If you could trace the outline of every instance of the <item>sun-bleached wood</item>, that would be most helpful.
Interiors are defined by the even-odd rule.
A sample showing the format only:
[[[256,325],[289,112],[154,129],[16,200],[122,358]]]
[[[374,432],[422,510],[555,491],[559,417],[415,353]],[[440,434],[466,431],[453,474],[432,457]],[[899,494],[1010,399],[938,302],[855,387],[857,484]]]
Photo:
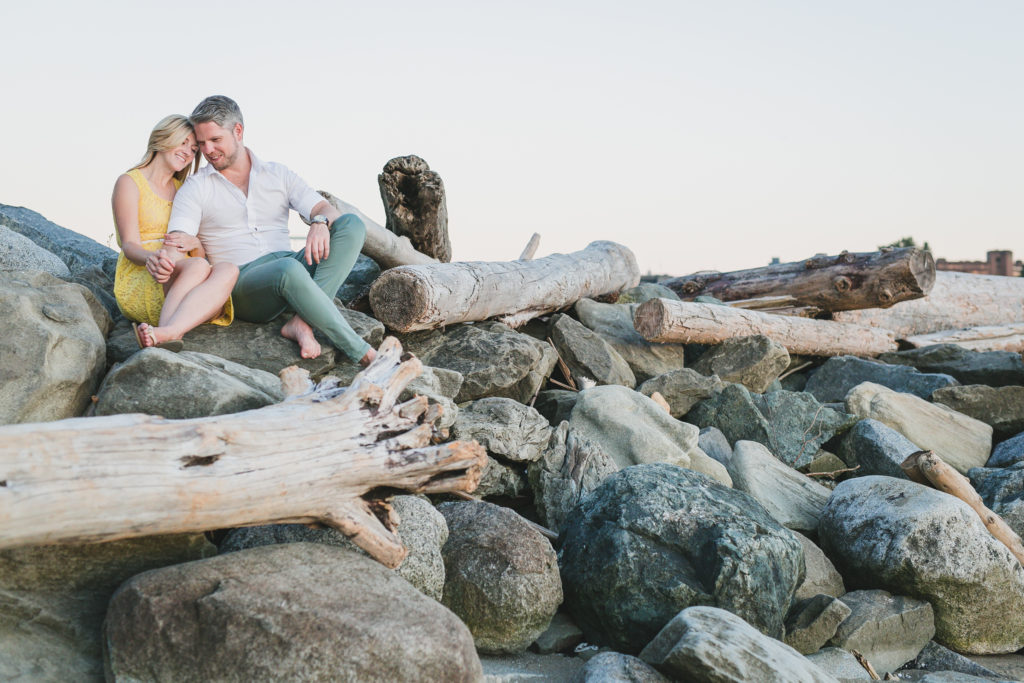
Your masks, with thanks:
[[[535,255],[540,243],[541,237],[540,233],[533,233],[533,234],[519,257],[519,260],[527,261],[532,260]]]
[[[912,347],[917,348],[938,344],[954,344],[963,348],[978,351],[1005,351],[1020,352],[1024,351],[1024,323],[1015,323],[1005,325],[979,326],[962,329],[942,331],[907,337],[904,341]]]
[[[343,201],[327,191],[319,190],[319,194],[325,198],[332,206],[342,213],[354,213],[364,222],[366,229],[366,238],[361,252],[371,258],[383,269],[404,265],[428,264],[437,263],[436,259],[415,249],[408,237],[397,235],[371,219],[354,206]]]
[[[788,295],[792,297],[796,307],[813,307],[823,311],[838,311],[890,306],[898,302],[922,297],[930,291],[935,279],[935,265],[931,252],[910,248],[861,253],[843,252],[835,256],[817,256],[800,261],[726,273],[706,271],[659,282],[687,301],[702,295],[713,296],[724,301]]]
[[[900,339],[934,332],[980,326],[1004,325],[1024,321],[1024,278],[970,274],[938,270],[932,291],[925,298],[900,303],[890,308],[840,312],[833,314],[833,320],[881,327],[893,331]]]
[[[942,460],[931,451],[919,451],[907,457],[901,465],[904,472],[913,480],[923,484],[929,483],[937,489],[954,496],[968,504],[980,518],[993,537],[1005,545],[1022,565],[1024,565],[1024,543],[1019,535],[997,514],[985,506],[983,501],[968,479]]]
[[[390,567],[398,566],[407,552],[394,531],[396,520],[384,498],[396,491],[431,493],[475,490],[486,462],[486,451],[474,441],[432,445],[439,409],[420,396],[399,404],[396,399],[423,367],[416,357],[402,358],[401,345],[390,337],[381,346],[376,359],[345,388],[328,378],[314,389],[278,404],[236,414],[181,420],[134,414],[0,427],[0,548],[55,543],[78,543],[272,523],[321,523],[340,530],[377,560]]]
[[[568,254],[555,254],[531,261],[485,262],[463,262],[397,267],[382,273],[370,288],[369,299],[375,318],[391,329],[401,332],[436,328],[453,323],[485,320],[495,317],[514,328],[536,317],[565,307],[585,297],[594,297],[617,292],[635,286],[639,281],[640,273],[634,254],[623,245],[608,241],[596,241],[582,250]]]
[[[720,305],[662,299],[651,299],[638,306],[634,318],[635,329],[648,341],[657,342],[717,344],[735,337],[764,335],[780,343],[792,354],[823,356],[853,355],[860,356],[875,356],[897,348],[892,334],[880,329],[847,324],[766,313]]]

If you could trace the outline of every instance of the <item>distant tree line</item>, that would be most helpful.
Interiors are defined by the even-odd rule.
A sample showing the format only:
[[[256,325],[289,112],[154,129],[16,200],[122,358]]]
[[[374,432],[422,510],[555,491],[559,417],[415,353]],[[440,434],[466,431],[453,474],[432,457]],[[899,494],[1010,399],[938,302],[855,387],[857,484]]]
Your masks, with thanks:
[[[877,246],[879,250],[887,248],[891,248],[912,247],[919,248],[925,251],[931,251],[930,246],[926,240],[922,245],[918,245],[913,237],[907,237],[903,237],[891,243]]]

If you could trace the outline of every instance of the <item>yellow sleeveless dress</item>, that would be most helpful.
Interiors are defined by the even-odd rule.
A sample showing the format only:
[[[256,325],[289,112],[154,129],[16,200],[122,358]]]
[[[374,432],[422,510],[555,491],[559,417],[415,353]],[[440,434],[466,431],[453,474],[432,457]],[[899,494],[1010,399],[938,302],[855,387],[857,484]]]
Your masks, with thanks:
[[[131,262],[122,251],[118,258],[115,275],[114,294],[121,312],[131,320],[156,326],[159,322],[160,313],[164,302],[163,286],[154,280],[144,266]],[[157,195],[139,169],[132,169],[126,173],[137,185],[139,192],[138,224],[142,246],[150,251],[161,249],[170,217],[172,202]],[[216,325],[226,326],[232,323],[234,315],[232,302],[229,297],[221,314],[210,322]],[[179,189],[181,182],[175,179],[175,187]]]

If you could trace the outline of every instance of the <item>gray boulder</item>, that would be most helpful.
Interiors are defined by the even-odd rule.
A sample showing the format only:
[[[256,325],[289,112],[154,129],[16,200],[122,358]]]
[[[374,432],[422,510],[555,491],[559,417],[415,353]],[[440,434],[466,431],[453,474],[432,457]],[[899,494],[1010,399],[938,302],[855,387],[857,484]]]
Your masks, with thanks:
[[[446,573],[443,602],[469,627],[478,651],[486,653],[512,653],[524,650],[547,629],[563,597],[556,555],[549,542],[512,510],[487,503],[456,502],[442,504],[438,509],[445,517],[449,530],[449,537],[442,550]]]
[[[753,394],[742,385],[730,384],[721,393],[698,404],[686,415],[686,420],[700,427],[714,426],[721,430],[731,443],[741,440],[756,441],[765,445],[775,456],[792,467],[801,467],[809,463],[822,444],[852,424],[852,418],[822,405],[810,395],[802,392],[774,391],[767,394]]]
[[[343,549],[321,544],[291,543],[256,548],[140,574],[123,585],[112,598],[105,623],[108,681],[163,680],[418,680],[479,681],[482,671],[469,631],[454,614],[375,561]]]
[[[568,420],[577,399],[578,393],[574,391],[555,389],[541,391],[538,395],[533,407],[547,419],[551,427],[557,427],[563,420]]]
[[[953,377],[943,374],[925,374],[911,367],[900,365],[890,365],[852,356],[832,357],[812,373],[803,389],[822,403],[843,401],[851,389],[865,381],[872,382],[899,392],[909,393],[927,400],[935,390],[960,384]]]
[[[530,488],[526,472],[522,464],[511,464],[502,460],[486,455],[487,460],[479,483],[473,494],[479,498],[510,497],[518,497]]]
[[[71,274],[69,279],[88,288],[114,319],[120,316],[113,294],[113,284],[116,267],[117,252],[85,236],[52,223],[39,214],[26,208],[0,204],[0,225],[20,234],[58,257],[67,267]]]
[[[723,486],[701,474],[671,465],[659,463],[630,467],[608,476],[598,488],[582,499],[566,520],[560,557],[567,606],[589,641],[605,644],[625,653],[636,653],[681,610],[693,605],[716,605],[732,611],[769,635],[781,637],[783,620],[795,590],[804,577],[802,547],[792,532],[781,526],[750,496]]]
[[[620,293],[616,303],[623,304],[640,304],[655,298],[664,298],[674,300],[680,300],[679,296],[669,288],[655,283],[642,282],[638,285],[628,289]]]
[[[489,397],[462,404],[451,431],[454,440],[476,440],[492,455],[513,462],[528,462],[537,460],[548,443],[551,431],[548,421],[535,409],[508,398]]]
[[[637,382],[642,382],[670,371],[684,367],[684,347],[680,344],[662,344],[646,341],[633,327],[633,317],[638,304],[606,304],[587,299],[582,299],[574,305],[574,312],[581,323],[603,337],[619,354],[631,368]]]
[[[357,260],[345,281],[336,294],[336,298],[345,306],[368,295],[371,286],[381,272],[380,266],[371,258],[363,254],[359,254]]]
[[[753,336],[732,338],[710,348],[693,364],[692,368],[705,375],[717,375],[722,381],[742,384],[755,393],[764,393],[790,364],[790,354],[781,344],[762,335]]]
[[[924,601],[902,596],[895,596],[883,590],[860,590],[846,593],[842,599],[851,612],[839,626],[829,644],[847,650],[856,650],[865,656],[879,674],[894,671],[915,658],[931,639],[935,632],[934,617],[931,605]]]
[[[460,390],[463,379],[460,373],[448,369],[436,368],[424,365],[421,374],[410,382],[399,397],[399,401],[405,401],[410,399],[415,395],[425,396],[432,403],[439,404],[443,411],[441,416],[436,423],[439,428],[447,428],[453,425],[459,414],[459,409],[454,400]],[[361,370],[360,366],[354,366],[351,370]]]
[[[900,465],[910,455],[921,449],[898,431],[874,419],[865,419],[856,423],[841,439],[838,451],[839,455],[848,467],[860,467],[854,476],[881,475],[903,479],[907,478]]]
[[[416,333],[401,336],[403,347],[418,356],[427,365],[458,371],[463,377],[463,383],[455,400],[460,403],[490,396],[511,398],[527,404],[547,379],[558,358],[550,345],[514,331],[501,323],[479,323],[452,326],[443,332],[437,331]]]
[[[805,656],[808,660],[840,681],[844,683],[848,681],[873,680],[866,670],[857,660],[853,654],[840,648],[832,647],[826,647],[814,653]]]
[[[1020,536],[1024,531],[1024,462],[1019,462],[1007,468],[973,468],[967,472],[971,483],[981,497],[986,507],[1002,517],[1007,524]]]
[[[640,654],[640,658],[675,680],[744,683],[755,681],[762,683],[790,683],[795,682],[835,683],[836,679],[820,669],[791,647],[760,632],[732,613],[715,607],[695,606],[682,611],[666,625]]]
[[[448,537],[448,530],[443,516],[425,499],[407,494],[393,497],[391,503],[400,520],[396,532],[409,554],[394,571],[425,595],[439,601],[442,597],[445,579],[445,573],[441,550]],[[367,554],[341,532],[328,528],[311,528],[302,524],[276,524],[233,529],[227,533],[219,547],[221,554],[269,545],[306,542],[323,544],[345,548],[363,555]]]
[[[992,386],[1024,385],[1024,363],[1019,353],[1008,351],[977,351],[966,349],[954,344],[939,344],[904,351],[881,354],[878,359],[884,363],[910,365],[925,373],[944,373],[952,376],[964,385],[981,384]]]
[[[842,577],[818,545],[802,534],[796,533],[798,539],[803,547],[806,571],[804,580],[798,588],[794,596],[794,600],[804,600],[822,594],[840,598],[846,591]]]
[[[644,661],[636,657],[615,652],[608,651],[599,653],[589,660],[572,683],[669,683],[669,679],[664,676]]]
[[[720,430],[715,427],[705,427],[700,430],[698,438],[698,446],[708,455],[725,466],[728,471],[733,451],[733,450],[724,434]]]
[[[922,650],[913,662],[908,664],[908,668],[938,672],[956,672],[976,676],[990,678],[1001,678],[998,673],[940,645],[934,641],[930,641]]]
[[[1019,462],[1024,462],[1024,432],[1023,432],[996,445],[989,459],[984,466],[988,467],[999,468],[1011,466]]]
[[[495,655],[481,654],[480,660],[483,668],[483,683],[540,683],[550,681],[566,681],[573,680],[583,667],[584,661],[581,657],[571,657],[558,654],[539,654],[527,651],[511,654]]]
[[[121,583],[143,571],[212,556],[217,550],[200,534],[175,534],[82,545],[35,546],[0,551],[0,664],[0,681],[103,681],[102,645],[102,624],[110,598]]]
[[[798,602],[792,607],[786,619],[785,628],[785,643],[804,655],[816,652],[835,636],[837,629],[851,613],[851,608],[837,598],[822,593]]]
[[[621,468],[640,463],[665,462],[702,472],[724,484],[731,485],[731,479],[723,466],[702,452],[697,445],[699,430],[694,426],[674,419],[652,400],[635,391],[619,386],[598,386],[580,392],[569,421],[569,428],[583,439],[596,444]]]
[[[849,587],[880,587],[891,592],[928,601],[935,611],[936,641],[960,652],[978,654],[1014,652],[1024,646],[1024,569],[1005,546],[991,536],[973,510],[957,498],[910,481],[878,476],[848,479],[837,486],[823,512],[818,533],[824,549],[835,562]]]
[[[735,443],[728,468],[734,487],[751,495],[781,524],[793,530],[813,534],[817,533],[818,519],[831,493],[828,489],[779,460],[762,444],[752,441],[739,441]]]
[[[149,348],[136,353],[124,363],[114,367],[104,380],[98,392],[95,414],[144,413],[175,419],[183,419],[233,413],[269,405],[283,400],[280,379],[270,373],[249,368],[211,355],[192,352],[174,353],[163,349]]]
[[[531,646],[531,649],[541,654],[549,654],[570,651],[583,641],[583,633],[566,612],[560,611],[554,615],[549,626],[535,641]]]
[[[358,370],[358,364],[333,347],[327,338],[317,333],[323,352],[315,359],[303,359],[296,343],[281,336],[279,331],[292,315],[287,313],[267,323],[259,324],[236,320],[228,327],[203,324],[184,335],[184,349],[217,356],[241,365],[275,374],[292,364],[305,369],[316,379],[330,372],[337,366],[340,374],[347,367],[353,376]],[[108,359],[113,362],[122,362],[140,350],[128,321],[121,321],[108,339]],[[383,325],[367,315],[345,309],[339,309],[356,332],[375,349],[383,339]]]
[[[98,384],[105,365],[105,336],[98,326],[88,299],[92,297],[82,286],[65,282],[43,272],[12,271],[0,273],[0,320],[4,320],[4,331],[0,339],[0,424],[50,421],[83,415]]]
[[[993,438],[997,441],[1004,440],[1024,431],[1024,386],[991,387],[984,385],[969,385],[939,389],[932,394],[933,401],[988,424],[993,428]]]
[[[552,434],[548,447],[544,451],[541,458],[528,466],[529,483],[534,495],[534,504],[540,519],[545,526],[557,533],[561,530],[568,515],[586,493],[593,490],[609,475],[621,469],[599,443],[587,439],[578,432],[569,432],[567,422],[563,422]]]
[[[66,280],[70,278],[71,273],[65,263],[55,255],[24,236],[11,230],[5,226],[0,225],[0,271],[11,271],[20,270],[41,271]]]
[[[650,379],[638,386],[637,391],[649,397],[655,392],[660,393],[669,404],[672,417],[681,418],[695,405],[701,401],[711,397],[721,391],[724,385],[720,378],[714,375],[708,376],[690,368],[679,368]]]
[[[562,360],[566,363],[577,386],[582,386],[585,377],[594,380],[598,385],[614,384],[633,388],[636,384],[635,376],[625,360],[599,335],[572,318],[564,314],[557,314],[551,318],[549,330],[550,337]]]

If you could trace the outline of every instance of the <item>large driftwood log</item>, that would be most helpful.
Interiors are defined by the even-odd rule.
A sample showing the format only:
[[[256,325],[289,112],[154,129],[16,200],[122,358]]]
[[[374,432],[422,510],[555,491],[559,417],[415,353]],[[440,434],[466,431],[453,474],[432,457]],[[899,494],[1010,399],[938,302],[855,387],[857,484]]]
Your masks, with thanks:
[[[687,301],[702,295],[709,295],[725,301],[787,295],[792,296],[796,306],[814,307],[824,311],[839,311],[890,306],[898,302],[922,297],[930,291],[935,279],[935,264],[930,252],[909,248],[863,253],[842,253],[837,256],[818,256],[801,261],[727,273],[701,272],[660,282]]]
[[[939,344],[952,344],[976,351],[1001,351],[1024,352],[1024,322],[1002,325],[969,327],[964,329],[939,331],[927,334],[909,336],[904,341],[910,346],[916,348]]]
[[[900,303],[890,308],[840,312],[833,315],[834,320],[880,327],[891,330],[901,339],[916,335],[968,327],[1001,325],[1024,321],[1024,278],[969,274],[939,270],[936,274],[935,285],[927,296],[921,299]]]
[[[849,355],[874,356],[897,348],[892,334],[880,329],[832,322],[771,314],[719,305],[661,299],[652,299],[638,306],[634,318],[634,327],[647,341],[717,344],[734,337],[764,335],[782,344],[791,353],[804,355],[827,356]]]
[[[412,155],[390,159],[378,176],[378,182],[386,214],[386,229],[400,236],[408,237],[415,249],[442,262],[451,262],[451,247],[448,232],[448,219],[443,182],[438,174],[430,169],[428,164],[420,157]]]
[[[373,283],[369,296],[374,316],[389,328],[401,332],[436,328],[457,322],[480,321],[497,316],[511,326],[518,326],[533,318],[569,305],[580,299],[613,293],[637,285],[640,275],[636,259],[629,249],[615,242],[598,241],[577,252],[553,255],[529,261],[489,262],[463,262],[402,267],[387,270]]]
[[[930,484],[939,490],[956,497],[968,504],[980,518],[990,533],[1008,548],[1018,561],[1024,564],[1024,543],[1019,535],[997,514],[985,506],[983,500],[971,484],[969,480],[930,451],[918,451],[907,457],[900,466],[910,479],[926,485]]]
[[[426,493],[475,490],[487,456],[476,441],[431,445],[434,421],[441,412],[420,396],[398,405],[397,396],[421,370],[420,360],[410,356],[403,360],[399,343],[391,337],[383,343],[374,362],[345,387],[326,381],[309,393],[275,405],[236,414],[197,419],[173,420],[137,414],[73,419],[0,427],[0,547],[60,543],[77,543],[271,523],[321,523],[340,530],[385,566],[398,566],[406,552],[394,530],[396,519],[382,498],[397,490]]]
[[[398,266],[436,263],[437,260],[416,250],[408,238],[396,235],[371,219],[354,206],[341,200],[327,191],[319,190],[319,194],[325,198],[329,203],[342,213],[353,213],[363,221],[366,227],[366,236],[362,252],[377,262],[382,270]]]

